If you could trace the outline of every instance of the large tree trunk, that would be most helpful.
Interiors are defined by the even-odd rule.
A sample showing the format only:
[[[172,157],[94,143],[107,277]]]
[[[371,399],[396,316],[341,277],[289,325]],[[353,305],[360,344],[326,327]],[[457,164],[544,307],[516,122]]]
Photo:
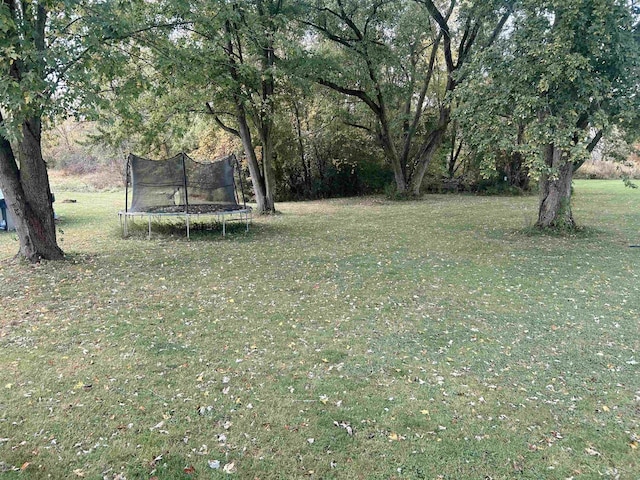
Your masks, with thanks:
[[[272,142],[271,128],[265,128],[262,140],[262,161],[265,183],[265,213],[275,213],[275,196],[276,186],[275,175],[273,165],[274,157],[273,140]]]
[[[270,212],[272,208],[269,204],[267,199],[264,180],[262,175],[256,155],[250,131],[242,105],[236,105],[236,118],[238,122],[238,130],[246,157],[257,207],[257,213],[261,214]]]
[[[64,258],[64,254],[57,244],[53,210],[51,200],[51,193],[46,165],[42,157],[40,138],[40,119],[32,119],[23,125],[23,137],[18,145],[20,164],[19,169],[13,148],[5,138],[0,136],[0,186],[7,202],[7,206],[14,219],[19,241],[19,255],[34,263],[44,259],[56,260]]]
[[[269,195],[267,184],[267,180],[261,169],[256,156],[252,137],[248,122],[245,108],[243,104],[240,83],[241,83],[238,68],[237,57],[242,63],[242,56],[236,52],[232,39],[236,37],[234,34],[237,28],[230,20],[225,21],[225,28],[229,38],[227,42],[226,51],[229,62],[228,66],[231,77],[236,84],[234,89],[233,98],[235,110],[235,115],[238,126],[237,134],[241,140],[247,161],[251,177],[254,194],[257,205],[257,213],[262,214],[273,211],[273,200]],[[241,51],[241,47],[237,47],[237,51]]]
[[[392,166],[397,193],[403,195],[407,193],[407,188],[408,184],[407,182],[405,165],[401,162],[391,136],[387,128],[383,128],[379,135],[380,142],[386,157],[390,162]]]
[[[292,101],[294,111],[295,121],[296,137],[298,149],[298,153],[303,171],[303,181],[305,189],[304,194],[306,198],[311,193],[311,184],[310,169],[307,160],[302,131],[302,123],[299,106],[297,100]]]
[[[57,244],[51,193],[46,165],[42,157],[41,142],[41,119],[37,116],[31,116],[22,121],[20,136],[14,148],[6,137],[0,135],[0,187],[3,191],[8,209],[14,219],[19,241],[19,255],[34,263],[42,259],[62,259],[64,254]],[[45,38],[45,28],[47,12],[42,2],[37,4],[33,15],[32,5],[23,5],[21,12],[17,7],[20,3],[5,1],[3,3],[16,24],[25,28],[23,48],[29,53],[18,57],[8,68],[9,74],[16,83],[21,84],[26,76],[32,76],[38,79],[44,79],[46,75],[43,53],[46,49]],[[0,111],[0,126],[4,126],[4,120]]]
[[[420,195],[420,191],[425,174],[431,162],[438,152],[443,142],[445,134],[451,118],[451,111],[449,106],[445,106],[441,108],[439,121],[437,126],[429,135],[420,149],[417,157],[415,170],[412,173],[410,188],[414,196]]]
[[[273,45],[273,37],[269,18],[260,1],[258,3],[258,10],[261,16],[266,19],[269,25],[269,30],[267,31],[266,44],[262,50],[261,66],[262,68],[262,90],[261,94],[262,98],[262,104],[259,113],[258,124],[262,145],[262,164],[265,183],[266,205],[268,212],[275,213],[275,206],[276,184],[274,168],[273,125],[273,95],[275,91],[275,82],[273,76],[273,70],[275,62],[275,53]]]
[[[550,169],[552,173],[543,173],[540,180],[540,197],[538,219],[536,226],[543,228],[574,228],[575,224],[571,209],[571,188],[573,173],[573,164],[567,160],[568,154],[552,144],[545,147],[545,163]]]

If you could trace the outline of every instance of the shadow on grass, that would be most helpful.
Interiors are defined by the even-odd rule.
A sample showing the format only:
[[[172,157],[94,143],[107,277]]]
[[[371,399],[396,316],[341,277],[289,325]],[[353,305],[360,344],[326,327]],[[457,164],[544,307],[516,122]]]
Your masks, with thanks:
[[[609,232],[597,228],[586,226],[577,226],[570,228],[542,228],[532,225],[515,231],[516,234],[529,237],[544,237],[574,239],[596,239],[608,235]]]
[[[285,233],[293,232],[293,227],[281,224],[275,225],[260,223],[250,223],[248,230],[245,222],[227,222],[224,237],[222,223],[216,222],[196,222],[190,224],[190,241],[203,241],[208,242],[228,240],[241,241],[253,241],[260,239],[276,237]],[[184,222],[151,222],[151,239],[158,238],[169,240],[186,240],[186,228]],[[149,226],[147,222],[128,223],[128,238],[146,239],[149,231]]]

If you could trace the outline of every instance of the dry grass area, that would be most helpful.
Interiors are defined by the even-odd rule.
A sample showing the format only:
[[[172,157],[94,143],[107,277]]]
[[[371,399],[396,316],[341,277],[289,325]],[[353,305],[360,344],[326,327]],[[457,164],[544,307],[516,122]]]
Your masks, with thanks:
[[[124,179],[122,173],[115,169],[103,168],[93,172],[80,175],[57,169],[49,170],[50,181],[55,191],[84,192],[112,191],[124,188]]]
[[[0,372],[0,472],[1,478],[147,480],[238,478],[361,479],[634,479],[639,474],[640,406],[638,319],[640,315],[640,249],[628,247],[640,241],[640,195],[618,182],[578,181],[575,190],[575,218],[589,229],[574,237],[527,236],[521,232],[536,213],[536,198],[432,195],[421,201],[394,203],[380,197],[280,204],[282,215],[255,219],[248,235],[239,228],[223,239],[219,231],[199,231],[188,242],[182,233],[121,238],[116,214],[124,200],[123,192],[86,192],[57,188],[62,243],[69,260],[31,266],[10,260],[17,246],[11,234],[0,234]]]
[[[634,155],[627,162],[622,163],[604,160],[589,160],[582,165],[575,173],[575,178],[580,179],[618,179],[625,176],[631,179],[640,179],[640,158]]]

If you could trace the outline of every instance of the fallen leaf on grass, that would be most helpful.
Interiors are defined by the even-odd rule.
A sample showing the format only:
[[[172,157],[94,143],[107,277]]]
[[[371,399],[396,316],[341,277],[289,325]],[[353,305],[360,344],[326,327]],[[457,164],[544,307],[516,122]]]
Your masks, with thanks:
[[[585,447],[585,451],[588,455],[595,456],[601,456],[601,453],[591,447],[587,447],[586,449]]]
[[[351,426],[348,422],[339,422],[335,421],[333,422],[334,426],[336,426],[344,429],[347,431],[348,435],[352,436],[354,432],[353,433],[353,429]]]
[[[150,462],[150,467],[153,468],[155,468],[159,462],[163,459],[163,455],[162,454],[157,456]]]
[[[85,477],[85,472],[81,469],[78,468],[78,469],[73,470],[73,473],[77,476],[83,478]]]
[[[21,471],[23,471],[27,469],[29,467],[30,463],[31,462],[25,462],[20,468]]]
[[[193,466],[187,466],[189,467],[185,467],[183,470],[185,474],[190,475],[195,474],[196,470]]]
[[[223,471],[228,474],[231,474],[236,472],[235,463],[233,462],[229,463],[224,465],[226,466],[223,467]]]
[[[152,431],[156,429],[159,429],[163,427],[165,423],[164,421],[159,422],[159,423],[152,427],[150,427],[151,432]]]

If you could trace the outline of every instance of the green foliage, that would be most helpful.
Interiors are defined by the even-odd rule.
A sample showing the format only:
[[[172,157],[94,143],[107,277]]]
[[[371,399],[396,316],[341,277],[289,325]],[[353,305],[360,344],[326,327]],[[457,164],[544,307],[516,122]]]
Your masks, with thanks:
[[[317,86],[306,85],[298,89],[289,89],[285,105],[277,111],[275,137],[276,163],[279,200],[295,200],[359,195],[368,193],[381,192],[385,184],[391,180],[392,174],[369,132],[359,129],[355,130],[345,123],[347,119],[335,105],[340,96],[331,92],[319,94]],[[303,90],[305,86],[310,87],[308,91]]]
[[[55,1],[44,0],[31,2],[3,2],[0,6],[0,88],[0,107],[3,111],[3,122],[0,126],[0,134],[13,139],[19,135],[19,128],[25,118],[36,117],[50,122],[59,117],[92,115],[93,108],[100,100],[100,90],[104,85],[100,82],[101,72],[109,71],[112,78],[123,69],[125,54],[117,49],[110,48],[117,39],[129,35],[128,24],[122,24],[121,19],[132,20],[139,17],[135,15],[137,2],[118,3],[69,0]]]
[[[312,27],[315,35],[290,58],[291,69],[300,75],[318,83],[342,95],[340,116],[348,123],[359,130],[367,131],[376,141],[373,145],[380,149],[394,170],[403,168],[409,177],[414,166],[413,160],[419,149],[418,141],[412,142],[416,137],[421,138],[426,128],[427,118],[438,115],[425,107],[427,95],[435,104],[442,96],[444,81],[438,69],[430,70],[430,56],[439,46],[434,40],[435,32],[428,12],[414,1],[387,2],[369,1],[324,1],[308,7],[302,19],[304,23]]]
[[[477,181],[472,187],[474,191],[481,195],[494,196],[492,195],[507,196],[518,196],[524,194],[523,190],[502,179],[495,177],[491,178],[484,178]]]
[[[628,176],[624,176],[622,177],[625,187],[633,189],[638,189],[638,185],[631,180]]]
[[[465,137],[474,148],[483,155],[485,168],[492,170],[497,152],[520,152],[528,167],[539,172],[545,168],[540,151],[546,145],[553,144],[567,153],[567,160],[580,165],[589,155],[587,148],[593,137],[593,131],[609,132],[613,126],[631,125],[638,109],[630,104],[637,101],[638,48],[633,36],[633,21],[628,5],[623,1],[587,0],[573,0],[560,2],[522,2],[513,17],[513,26],[496,45],[479,56],[469,68],[470,81],[459,89],[458,96],[462,103],[456,114],[465,127]],[[525,129],[524,142],[518,142],[517,128]]]
[[[384,195],[386,199],[392,201],[396,202],[411,201],[415,201],[416,197],[407,191],[402,192],[398,191],[397,184],[390,182],[385,185],[384,190]]]

